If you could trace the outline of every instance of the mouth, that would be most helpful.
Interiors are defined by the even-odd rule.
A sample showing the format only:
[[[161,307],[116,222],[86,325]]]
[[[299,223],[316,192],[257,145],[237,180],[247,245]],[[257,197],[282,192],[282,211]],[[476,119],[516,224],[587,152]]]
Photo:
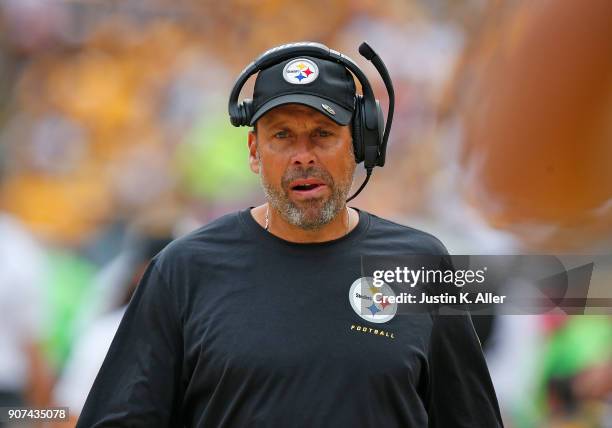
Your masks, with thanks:
[[[291,182],[289,185],[291,192],[301,198],[308,198],[317,197],[323,194],[323,193],[327,187],[326,183],[321,180],[317,179],[299,179]]]

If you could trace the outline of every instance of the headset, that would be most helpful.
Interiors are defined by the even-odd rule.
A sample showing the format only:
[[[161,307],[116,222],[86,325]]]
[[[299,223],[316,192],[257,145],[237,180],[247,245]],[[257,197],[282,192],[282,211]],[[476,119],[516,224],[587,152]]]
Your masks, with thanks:
[[[342,65],[352,73],[360,82],[362,89],[362,94],[356,94],[354,112],[351,124],[353,145],[356,163],[364,162],[366,177],[360,188],[346,202],[352,200],[361,192],[367,183],[375,166],[385,166],[386,148],[393,117],[395,101],[393,86],[387,68],[376,52],[364,41],[359,47],[359,53],[374,65],[381,77],[388,93],[389,104],[387,118],[385,123],[379,101],[375,97],[371,86],[366,76],[353,60],[339,52],[335,51],[320,43],[312,42],[298,42],[277,46],[263,53],[246,67],[238,77],[230,94],[228,108],[231,123],[235,126],[248,126],[253,115],[253,103],[251,98],[238,102],[239,95],[246,81],[253,75],[266,68],[292,58],[302,56],[309,56],[325,60],[334,61]]]

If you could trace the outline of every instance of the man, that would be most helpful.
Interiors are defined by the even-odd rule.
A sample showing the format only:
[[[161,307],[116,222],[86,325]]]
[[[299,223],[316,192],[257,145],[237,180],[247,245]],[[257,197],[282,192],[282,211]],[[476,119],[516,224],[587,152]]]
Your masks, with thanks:
[[[469,317],[436,317],[426,314],[371,318],[350,307],[349,287],[361,278],[361,256],[409,254],[447,254],[443,245],[431,235],[387,221],[345,204],[356,166],[349,123],[354,112],[355,84],[349,72],[339,63],[312,57],[315,85],[293,85],[284,70],[290,59],[271,66],[258,73],[253,102],[254,109],[248,141],[250,169],[259,175],[267,202],[259,206],[229,214],[170,244],[151,262],[129,306],[86,403],[77,427],[429,427],[501,427],[498,406],[479,343]]]

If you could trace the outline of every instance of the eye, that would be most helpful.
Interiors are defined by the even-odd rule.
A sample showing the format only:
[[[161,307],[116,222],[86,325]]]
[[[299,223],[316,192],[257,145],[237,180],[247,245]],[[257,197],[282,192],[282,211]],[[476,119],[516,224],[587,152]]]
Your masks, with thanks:
[[[284,130],[283,130],[281,131],[280,131],[275,134],[274,135],[275,138],[284,139],[282,138],[287,138],[289,135],[288,131]]]
[[[328,137],[334,134],[330,131],[325,129],[318,129],[317,132],[318,136],[323,137]]]

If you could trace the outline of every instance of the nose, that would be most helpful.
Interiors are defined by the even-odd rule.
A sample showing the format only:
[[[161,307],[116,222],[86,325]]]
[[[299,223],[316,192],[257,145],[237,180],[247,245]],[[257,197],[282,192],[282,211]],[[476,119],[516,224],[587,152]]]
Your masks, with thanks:
[[[316,164],[316,156],[314,152],[315,145],[308,134],[302,133],[304,134],[299,135],[295,144],[295,150],[292,156],[291,161],[292,165],[299,165],[303,166],[312,165]]]

